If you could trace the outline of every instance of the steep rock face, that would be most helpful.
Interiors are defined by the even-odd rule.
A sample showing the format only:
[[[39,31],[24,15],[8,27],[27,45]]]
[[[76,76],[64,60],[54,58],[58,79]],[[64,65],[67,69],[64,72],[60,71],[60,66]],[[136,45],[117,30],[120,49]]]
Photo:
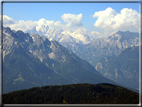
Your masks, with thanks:
[[[86,61],[81,59],[73,53],[61,45],[56,41],[49,41],[46,37],[42,36],[40,36],[37,34],[33,34],[29,35],[28,33],[24,33],[21,31],[13,31],[9,28],[3,28],[3,38],[4,36],[3,43],[3,50],[4,54],[3,59],[3,91],[4,93],[16,90],[29,88],[37,86],[50,85],[72,84],[75,83],[90,83],[94,84],[101,83],[109,83],[116,84],[116,83],[103,77],[97,70]]]
[[[10,53],[6,55],[4,60],[3,67],[3,93],[8,92],[23,89],[25,89],[38,86],[51,85],[60,84],[59,80],[60,82],[61,80],[63,84],[71,83],[63,77],[59,75],[58,75],[51,69],[47,67],[42,63],[41,63],[39,59],[34,57],[31,53],[23,49],[21,45],[18,46],[14,48]]]
[[[103,58],[100,60],[98,62],[95,68],[96,68],[96,70],[100,72],[100,73],[106,77],[123,85],[126,86],[133,88],[139,88],[139,48],[138,46],[134,46],[132,47],[131,47],[121,52],[118,56],[112,57],[107,57]]]

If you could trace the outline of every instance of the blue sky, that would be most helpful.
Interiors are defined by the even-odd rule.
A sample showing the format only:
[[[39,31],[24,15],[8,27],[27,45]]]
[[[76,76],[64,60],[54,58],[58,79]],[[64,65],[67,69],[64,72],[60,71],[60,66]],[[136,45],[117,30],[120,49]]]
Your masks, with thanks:
[[[134,11],[136,10],[137,13],[139,13],[139,3],[3,3],[3,15],[5,15],[13,19],[13,20],[18,22],[18,21],[22,20],[27,21],[31,20],[32,21],[38,21],[42,18],[43,18],[49,21],[55,21],[53,22],[60,21],[63,25],[67,24],[67,19],[64,18],[64,20],[60,17],[65,14],[79,15],[81,12],[83,19],[80,19],[82,26],[77,26],[79,27],[83,27],[89,31],[89,32],[93,31],[102,32],[106,31],[104,27],[100,25],[97,28],[97,24],[95,27],[94,25],[99,18],[101,19],[102,16],[92,18],[92,17],[95,12],[104,11],[109,7],[111,7],[110,11],[116,10],[114,11],[119,14],[120,13],[122,9],[127,8],[127,9],[131,9]],[[132,28],[134,26],[131,26],[131,28],[126,27],[125,27],[126,29],[124,30],[130,30],[137,31],[137,30]],[[117,28],[113,30],[123,30],[119,28],[121,27],[117,27]],[[72,17],[70,16],[65,16],[68,17]],[[13,28],[15,28],[16,24]],[[106,18],[102,19],[105,20],[105,19]],[[125,19],[127,19],[126,17]],[[12,26],[11,24],[10,26]],[[75,26],[75,23],[74,24]]]
[[[89,15],[91,15],[95,12],[97,11],[104,10],[109,7],[114,8],[116,12],[120,12],[123,8],[131,8],[135,10],[139,13],[139,3],[3,3],[3,14],[12,17],[15,21],[22,20],[26,20],[24,21],[30,20],[37,21],[41,18],[44,18],[48,20],[52,20],[56,21],[61,20],[61,15],[63,15],[65,13],[77,14],[81,13],[85,16],[88,16],[84,18],[89,18]]]

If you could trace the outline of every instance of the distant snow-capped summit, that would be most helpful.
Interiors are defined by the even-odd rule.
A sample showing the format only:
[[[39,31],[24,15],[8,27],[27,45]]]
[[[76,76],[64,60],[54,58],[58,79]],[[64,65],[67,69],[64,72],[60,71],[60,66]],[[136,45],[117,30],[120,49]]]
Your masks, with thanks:
[[[87,44],[94,40],[94,38],[87,33],[85,28],[80,28],[74,31],[59,29],[55,29],[57,28],[41,25],[43,26],[37,27],[39,28],[34,28],[30,30],[28,30],[25,32],[32,34],[32,33],[36,33],[40,35],[44,35],[50,40],[55,40],[59,42],[71,42],[83,44]]]

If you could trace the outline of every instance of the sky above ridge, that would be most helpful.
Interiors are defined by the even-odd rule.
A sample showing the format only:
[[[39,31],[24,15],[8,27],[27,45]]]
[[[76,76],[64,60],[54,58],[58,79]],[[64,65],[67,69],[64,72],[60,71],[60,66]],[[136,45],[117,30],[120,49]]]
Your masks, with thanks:
[[[91,33],[89,34],[93,34],[97,38],[103,37],[111,33],[111,32],[120,30],[125,31],[129,30],[130,31],[135,32],[139,32],[140,14],[139,10],[140,6],[139,3],[3,3],[3,24],[5,27],[9,27],[15,30],[21,30],[25,31],[33,28],[34,26],[38,31],[42,25],[55,27],[56,28],[61,28],[69,30],[75,30],[79,28],[85,29],[85,31]]]

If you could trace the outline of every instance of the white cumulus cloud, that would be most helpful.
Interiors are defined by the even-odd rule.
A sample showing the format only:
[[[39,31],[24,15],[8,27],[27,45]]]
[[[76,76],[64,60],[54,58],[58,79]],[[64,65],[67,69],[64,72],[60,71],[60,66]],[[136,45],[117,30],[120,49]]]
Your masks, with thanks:
[[[16,30],[20,30],[25,31],[30,30],[35,27],[37,31],[42,31],[40,30],[44,31],[42,30],[46,31],[47,30],[42,28],[45,26],[45,28],[52,27],[58,28],[69,29],[73,27],[76,28],[74,27],[78,27],[82,25],[82,21],[83,17],[81,13],[77,15],[71,14],[64,14],[60,17],[67,23],[65,24],[61,23],[60,21],[56,21],[56,22],[52,20],[47,20],[44,18],[42,18],[37,21],[25,21],[23,20],[15,21],[10,17],[6,15],[3,15],[3,23],[4,27],[10,27],[12,29]]]
[[[107,9],[103,11],[95,12],[92,17],[94,18],[98,18],[94,24],[94,26],[105,30],[108,31],[106,30],[111,30],[111,29],[115,30],[120,29],[118,30],[124,29],[135,28],[133,29],[139,30],[139,23],[140,15],[136,10],[125,8],[122,9],[120,13],[118,13],[113,9],[110,7],[107,8]]]
[[[6,15],[3,15],[3,26],[6,27],[10,27],[12,29],[17,30],[21,30],[25,31],[29,29],[31,29],[35,26],[37,26],[37,22],[35,21],[23,21],[25,20],[14,21],[13,18],[10,17]],[[1,17],[1,16],[0,15],[0,17]],[[1,20],[0,19],[0,21],[1,21]]]
[[[45,27],[49,26],[53,26],[54,25],[54,21],[49,21],[43,18],[41,18],[37,23],[36,21],[37,24],[36,29],[37,31],[41,30],[42,26],[47,26]]]
[[[102,34],[101,36],[100,33],[96,31],[91,31],[90,34],[94,39],[101,38]]]
[[[97,34],[98,36],[100,33],[96,31],[92,31],[91,34],[93,35]]]
[[[72,25],[75,26],[81,26],[82,24],[83,15],[81,13],[77,15],[71,14],[63,14],[61,17],[64,21],[65,22],[67,23],[67,27],[71,27]]]
[[[15,30],[20,30],[25,31],[29,29],[31,29],[38,24],[37,23],[36,21],[27,21],[21,20],[19,21],[15,21],[15,23],[13,24],[8,24],[7,27],[9,27]]]
[[[3,23],[4,27],[10,27],[12,29],[16,30],[20,30],[25,31],[30,30],[35,27],[37,31],[41,31],[41,28],[43,28],[43,26],[48,27],[48,26],[51,27],[59,28],[68,29],[72,27],[76,27],[77,25],[77,27],[82,25],[81,21],[83,17],[82,18],[82,14],[75,15],[71,14],[64,14],[61,16],[63,19],[67,24],[64,24],[59,21],[56,21],[56,22],[52,20],[47,20],[43,18],[42,18],[37,21],[25,21],[23,20],[15,21],[10,17],[6,15],[3,16]]]
[[[35,27],[36,27],[37,32],[38,31],[41,30],[42,26],[47,26],[56,27],[61,28],[59,27],[63,27],[66,25],[64,25],[59,21],[55,21],[57,22],[47,20],[43,18],[42,18],[37,21],[30,21],[32,20],[26,21],[23,20],[15,21],[13,19],[6,15],[3,15],[3,23],[4,27],[10,27],[11,29],[18,30],[26,31],[31,29]]]
[[[14,24],[15,22],[13,19],[5,15],[3,15],[3,24],[6,24],[4,25],[9,24]]]

